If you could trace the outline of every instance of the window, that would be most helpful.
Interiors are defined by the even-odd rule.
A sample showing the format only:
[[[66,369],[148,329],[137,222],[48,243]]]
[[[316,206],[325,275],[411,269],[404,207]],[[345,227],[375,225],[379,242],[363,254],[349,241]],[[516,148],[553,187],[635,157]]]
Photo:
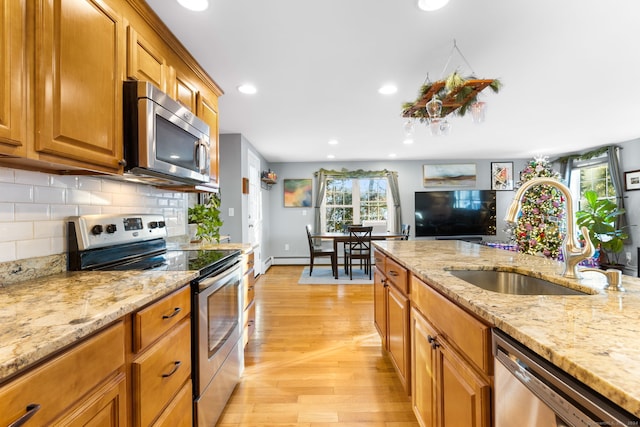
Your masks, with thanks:
[[[390,224],[392,220],[388,206],[388,201],[392,199],[389,194],[389,186],[386,178],[329,178],[326,182],[326,187],[321,216],[322,228],[328,232],[342,231],[344,226],[351,224],[358,224],[368,220],[383,220]]]
[[[606,154],[605,155],[583,161],[575,160],[571,171],[570,183],[571,191],[577,201],[575,208],[580,210],[585,202],[583,196],[585,191],[592,190],[596,192],[600,199],[609,199],[616,202],[616,192],[614,188],[609,170],[608,158]]]

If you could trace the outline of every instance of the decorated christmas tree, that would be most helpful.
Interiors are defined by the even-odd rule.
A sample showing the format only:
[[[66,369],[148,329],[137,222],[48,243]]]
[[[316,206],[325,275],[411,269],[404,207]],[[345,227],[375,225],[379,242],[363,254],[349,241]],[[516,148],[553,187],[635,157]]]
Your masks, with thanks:
[[[564,238],[564,222],[565,216],[564,197],[556,188],[545,185],[539,185],[531,188],[525,192],[521,205],[521,215],[518,219],[514,234],[519,252],[535,255],[542,255],[549,258],[558,259],[561,255],[561,245]],[[546,157],[536,157],[521,171],[520,180],[517,184],[518,188],[525,182],[537,177],[550,177],[560,180],[560,174],[553,170]]]

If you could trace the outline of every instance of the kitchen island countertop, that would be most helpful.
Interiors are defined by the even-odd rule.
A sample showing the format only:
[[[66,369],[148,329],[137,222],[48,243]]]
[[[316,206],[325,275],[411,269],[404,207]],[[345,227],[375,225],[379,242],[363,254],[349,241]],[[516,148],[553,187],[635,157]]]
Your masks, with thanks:
[[[597,273],[584,273],[584,279],[576,280],[566,279],[560,276],[562,265],[556,261],[460,241],[410,240],[375,242],[376,248],[391,256],[417,276],[466,309],[525,345],[541,356],[636,416],[640,416],[640,286],[640,279],[623,275],[623,282],[626,292],[604,291],[604,276]],[[521,272],[593,293],[589,295],[565,296],[541,296],[509,295],[484,290],[455,277],[447,271],[453,269],[496,269]]]

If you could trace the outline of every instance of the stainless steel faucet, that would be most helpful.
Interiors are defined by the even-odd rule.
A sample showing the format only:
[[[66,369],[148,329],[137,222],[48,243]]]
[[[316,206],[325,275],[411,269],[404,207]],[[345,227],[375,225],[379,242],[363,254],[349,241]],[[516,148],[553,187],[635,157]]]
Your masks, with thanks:
[[[580,277],[578,265],[582,260],[587,259],[593,256],[595,252],[594,247],[589,237],[588,230],[585,226],[581,227],[581,231],[585,241],[583,248],[578,241],[574,229],[574,224],[573,199],[569,188],[555,179],[547,177],[537,177],[523,183],[516,193],[512,202],[508,209],[505,219],[507,222],[514,223],[517,221],[517,215],[521,208],[521,201],[524,194],[528,189],[538,185],[547,185],[558,189],[564,196],[567,215],[567,231],[562,244],[562,248],[564,259],[564,269],[562,273],[564,277],[576,279]]]

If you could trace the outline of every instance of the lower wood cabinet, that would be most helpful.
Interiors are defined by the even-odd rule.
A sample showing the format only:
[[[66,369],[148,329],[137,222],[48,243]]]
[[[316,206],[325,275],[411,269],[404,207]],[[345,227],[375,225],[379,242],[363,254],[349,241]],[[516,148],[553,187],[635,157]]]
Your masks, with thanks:
[[[412,306],[410,316],[412,391],[412,403],[414,412],[421,426],[426,427],[455,427],[462,426],[485,427],[491,426],[491,380],[492,368],[488,362],[491,352],[489,327],[478,320],[435,291],[427,284],[412,276],[411,283]]]
[[[387,352],[406,391],[410,394],[410,341],[409,318],[410,301],[408,295],[408,289],[407,270],[402,267],[390,258],[378,251],[374,251],[375,266],[374,271],[374,319],[375,325],[381,337],[383,346]]]
[[[256,325],[255,294],[255,286],[256,280],[254,272],[254,253],[253,251],[243,255],[243,272],[241,288],[243,295],[243,331],[242,333],[243,345],[246,346],[250,337],[253,333]]]
[[[127,393],[124,369],[125,359],[125,331],[123,322],[119,321],[42,364],[0,387],[0,426],[10,425],[33,414],[25,425],[29,426],[52,425],[98,425],[113,426],[126,425],[126,406]]]

